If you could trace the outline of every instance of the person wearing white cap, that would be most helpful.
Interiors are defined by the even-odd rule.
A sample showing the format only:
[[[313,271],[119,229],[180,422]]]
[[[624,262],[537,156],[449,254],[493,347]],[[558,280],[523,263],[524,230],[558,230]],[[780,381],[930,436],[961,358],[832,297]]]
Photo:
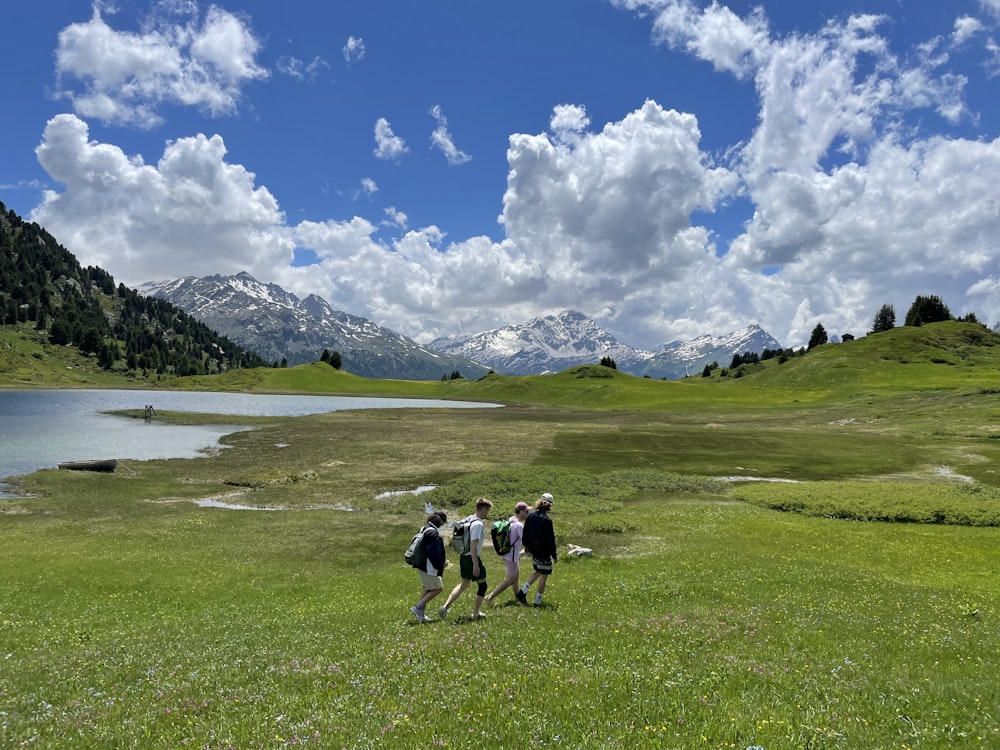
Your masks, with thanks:
[[[524,584],[514,595],[521,604],[527,604],[527,595],[532,583],[538,582],[534,603],[536,607],[541,605],[548,578],[558,557],[553,524],[548,515],[554,503],[554,497],[547,492],[542,494],[524,523],[523,544],[532,556],[533,570]]]

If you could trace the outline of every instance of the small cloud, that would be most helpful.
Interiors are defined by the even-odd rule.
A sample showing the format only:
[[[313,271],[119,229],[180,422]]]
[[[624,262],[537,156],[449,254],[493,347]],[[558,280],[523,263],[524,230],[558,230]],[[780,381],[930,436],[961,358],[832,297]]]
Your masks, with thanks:
[[[977,19],[971,16],[963,16],[956,19],[954,23],[954,29],[951,37],[953,43],[957,46],[962,45],[983,28],[982,23]]]
[[[290,55],[279,57],[276,63],[276,67],[280,73],[299,80],[310,79],[314,78],[321,69],[330,69],[329,63],[321,57],[315,57],[311,63],[307,64],[295,57]]]
[[[354,62],[359,61],[365,57],[365,46],[362,38],[357,38],[353,36],[349,36],[343,48],[343,53],[345,61],[349,64]]]
[[[363,196],[370,199],[374,194],[378,192],[378,187],[374,180],[366,177],[361,180],[360,187],[351,191],[350,194],[351,199],[356,202]]]
[[[429,112],[439,125],[433,132],[430,137],[431,142],[445,155],[449,165],[459,165],[470,161],[472,157],[456,147],[448,127],[447,120],[439,105],[434,105]]]
[[[386,118],[380,118],[376,121],[374,132],[376,146],[374,153],[377,158],[384,160],[397,160],[410,151],[403,138],[396,136]]]
[[[387,219],[384,223],[390,225],[406,229],[408,218],[406,214],[398,210],[394,207],[391,206],[384,209]]]
[[[47,186],[37,179],[32,179],[30,180],[23,180],[13,183],[0,183],[0,190],[19,190],[23,189],[36,190],[43,189]]]
[[[980,0],[979,4],[984,10],[999,20],[1000,20],[1000,0]]]
[[[991,36],[986,43],[986,49],[990,56],[990,58],[985,64],[989,77],[993,78],[1000,75],[1000,46]]]

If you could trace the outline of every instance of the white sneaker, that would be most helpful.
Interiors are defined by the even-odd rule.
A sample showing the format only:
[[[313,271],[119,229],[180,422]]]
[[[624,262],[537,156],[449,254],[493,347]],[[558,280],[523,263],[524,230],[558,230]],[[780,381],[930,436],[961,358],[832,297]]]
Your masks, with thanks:
[[[412,606],[410,609],[411,613],[415,616],[418,621],[423,622],[427,622],[429,621],[425,614],[423,610],[418,608],[417,606]]]
[[[442,620],[446,618],[448,613],[448,607],[442,605],[439,609],[439,615]]]

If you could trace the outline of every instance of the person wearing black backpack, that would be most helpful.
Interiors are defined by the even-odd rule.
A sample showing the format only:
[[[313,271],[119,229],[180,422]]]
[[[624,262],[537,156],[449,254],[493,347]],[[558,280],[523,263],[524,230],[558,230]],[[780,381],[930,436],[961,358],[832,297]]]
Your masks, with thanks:
[[[533,571],[524,584],[514,595],[521,604],[527,604],[527,594],[532,584],[537,580],[538,584],[534,603],[536,607],[541,606],[547,580],[558,557],[553,524],[548,514],[553,505],[554,497],[548,492],[542,494],[524,523],[523,540],[524,546],[532,556]]]
[[[443,591],[442,577],[446,561],[444,544],[438,530],[447,520],[445,511],[437,511],[430,515],[422,532],[420,544],[426,561],[423,567],[417,569],[420,575],[422,590],[422,595],[417,604],[409,609],[419,622],[429,622],[425,614],[425,608],[428,603]]]

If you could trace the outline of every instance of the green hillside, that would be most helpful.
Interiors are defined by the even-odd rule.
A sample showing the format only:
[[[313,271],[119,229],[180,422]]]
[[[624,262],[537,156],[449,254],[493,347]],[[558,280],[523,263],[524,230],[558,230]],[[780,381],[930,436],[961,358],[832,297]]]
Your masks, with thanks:
[[[421,382],[364,379],[319,363],[284,369],[259,368],[162,381],[163,388],[435,397],[501,402],[504,409],[361,409],[291,418],[225,418],[255,428],[225,437],[226,449],[201,459],[122,461],[114,474],[42,470],[20,480],[27,497],[0,501],[0,638],[0,747],[475,747],[868,749],[1000,746],[1000,543],[1000,398],[997,337],[979,326],[953,322],[892,331],[727,373],[672,382],[638,378],[593,364],[545,376]],[[408,609],[422,593],[416,573],[402,563],[402,552],[431,504],[461,518],[481,495],[494,500],[493,520],[550,491],[560,556],[540,607],[520,606],[505,592],[483,620],[472,620],[469,591],[441,618],[432,601],[430,624],[417,623]],[[54,377],[98,377],[91,360],[57,346],[0,340]],[[504,568],[488,548],[485,563],[491,588]],[[458,582],[458,557],[449,551],[445,593]],[[158,420],[196,422],[218,417],[159,412]],[[592,550],[589,557],[570,557],[569,543]],[[435,486],[421,495],[386,492]]]
[[[1000,374],[1000,335],[977,323],[948,321],[918,326],[903,326],[841,344],[826,344],[811,351],[805,356],[793,358],[781,364],[774,360],[744,368],[744,380],[753,384],[783,387],[818,387],[830,389],[831,394],[847,395],[858,388],[874,388],[888,390],[923,390],[940,388],[988,386],[995,385]]]
[[[258,355],[248,352],[167,302],[143,296],[114,282],[112,276],[99,267],[84,267],[42,227],[23,219],[0,203],[0,384],[62,385],[104,382],[102,371],[144,381],[196,374],[208,374],[267,364]],[[68,379],[64,370],[68,367],[78,371]],[[86,364],[77,361],[78,354],[88,359]]]

